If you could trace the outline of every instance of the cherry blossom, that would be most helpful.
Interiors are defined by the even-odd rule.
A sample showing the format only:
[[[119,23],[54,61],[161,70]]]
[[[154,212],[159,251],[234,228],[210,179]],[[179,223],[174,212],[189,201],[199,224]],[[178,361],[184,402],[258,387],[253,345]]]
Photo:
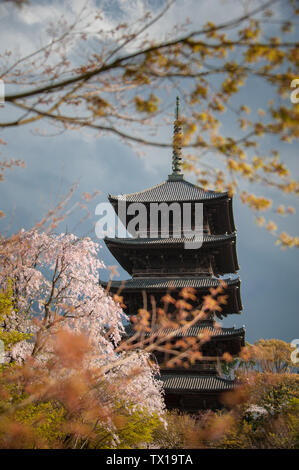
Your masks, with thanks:
[[[2,289],[12,282],[14,291],[14,311],[7,323],[7,328],[31,334],[30,341],[22,341],[15,345],[10,354],[12,360],[25,361],[29,358],[39,361],[46,361],[53,353],[53,339],[61,329],[78,335],[83,334],[88,337],[90,348],[90,367],[102,367],[107,384],[117,383],[116,395],[129,403],[131,408],[138,407],[145,408],[151,413],[161,414],[164,407],[160,381],[155,378],[158,371],[153,368],[146,353],[139,351],[116,353],[116,347],[120,343],[124,330],[123,323],[126,317],[121,308],[99,284],[99,269],[105,267],[100,258],[98,245],[89,238],[79,238],[72,234],[61,234],[41,233],[36,230],[22,231],[9,239],[0,241],[0,284]]]

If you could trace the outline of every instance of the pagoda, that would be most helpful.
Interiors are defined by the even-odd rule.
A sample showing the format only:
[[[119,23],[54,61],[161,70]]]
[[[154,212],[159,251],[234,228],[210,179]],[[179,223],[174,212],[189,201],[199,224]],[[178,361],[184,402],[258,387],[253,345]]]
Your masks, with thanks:
[[[154,203],[179,204],[182,208],[185,203],[191,203],[191,217],[193,229],[195,224],[194,209],[196,203],[201,203],[203,208],[203,225],[201,246],[193,249],[185,249],[186,235],[182,233],[178,236],[175,220],[170,218],[170,233],[165,237],[162,219],[158,223],[156,236],[153,238],[148,228],[137,237],[119,238],[105,237],[105,243],[112,254],[123,268],[130,274],[131,278],[125,281],[109,281],[109,290],[113,293],[121,292],[128,316],[135,315],[145,304],[150,307],[153,297],[157,307],[163,308],[165,295],[169,292],[172,298],[178,299],[183,288],[193,288],[197,298],[195,307],[201,304],[203,297],[207,295],[224,280],[227,299],[220,311],[216,309],[186,330],[178,328],[175,336],[183,338],[199,338],[208,332],[209,340],[200,343],[201,359],[187,367],[183,365],[170,368],[161,365],[161,376],[164,386],[166,406],[192,412],[202,409],[216,409],[222,406],[221,396],[225,392],[232,390],[235,384],[234,380],[223,376],[219,369],[224,352],[236,357],[244,343],[245,332],[244,328],[222,328],[216,322],[216,318],[222,319],[230,314],[239,314],[242,309],[240,294],[240,280],[236,273],[239,269],[236,251],[236,230],[234,224],[231,195],[227,192],[217,192],[200,187],[185,180],[181,170],[181,152],[179,136],[181,132],[181,123],[179,117],[179,99],[177,98],[173,146],[172,171],[167,180],[145,190],[125,195],[109,195],[109,200],[118,216],[122,217],[119,213],[119,201],[126,204],[127,214],[135,212],[128,209],[132,203],[143,203],[150,215],[150,205]],[[127,215],[125,222],[127,228],[134,215]],[[130,324],[126,329],[129,336],[135,332]],[[162,364],[163,358],[156,355],[158,362]],[[106,287],[108,283],[101,282]]]

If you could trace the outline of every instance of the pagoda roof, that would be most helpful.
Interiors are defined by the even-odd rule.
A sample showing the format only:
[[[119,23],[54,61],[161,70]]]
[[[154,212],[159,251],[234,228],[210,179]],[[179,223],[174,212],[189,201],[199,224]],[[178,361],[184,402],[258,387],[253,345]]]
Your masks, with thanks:
[[[105,237],[104,241],[108,245],[112,244],[119,245],[127,245],[139,247],[143,247],[145,245],[153,246],[157,245],[159,247],[162,245],[173,245],[196,242],[202,241],[198,238],[193,237],[167,238],[135,238],[131,237],[127,238],[122,238],[114,237],[116,238]],[[207,244],[212,245],[221,242],[236,240],[236,236],[235,232],[230,234],[214,235],[207,234],[203,234],[202,240],[203,244]]]
[[[174,202],[197,201],[205,201],[219,199],[228,197],[228,192],[216,192],[211,190],[207,190],[199,186],[186,181],[182,178],[178,179],[173,179],[169,178],[169,179],[161,183],[139,192],[117,195],[109,195],[108,197],[110,202],[117,201],[138,202],[142,203],[153,202]]]
[[[181,288],[190,287],[206,289],[213,287],[217,287],[220,283],[220,281],[224,281],[229,286],[240,286],[240,280],[238,277],[234,279],[230,278],[225,279],[221,279],[214,277],[201,277],[159,278],[138,278],[140,277],[119,281],[112,281],[110,284],[110,289],[115,290],[121,288],[126,290],[153,289],[161,290],[159,289]],[[101,282],[102,286],[107,286],[109,282]]]
[[[240,294],[240,277],[220,279],[215,277],[210,277],[198,276],[194,277],[189,276],[187,277],[134,277],[130,279],[121,281],[113,281],[105,282],[100,279],[100,283],[104,289],[109,286],[109,291],[124,296],[124,302],[128,307],[130,314],[130,302],[132,297],[145,291],[149,294],[158,295],[162,295],[171,289],[178,291],[184,288],[194,288],[199,295],[204,294],[209,294],[209,289],[217,287],[222,279],[226,283],[225,294],[229,296],[226,304],[222,306],[221,315],[218,311],[219,318],[233,312],[237,314],[242,310],[242,304]]]
[[[115,238],[105,237],[104,240],[108,248],[124,269],[130,274],[137,273],[136,268],[137,259],[141,254],[140,264],[144,259],[156,273],[161,269],[161,276],[165,277],[162,273],[164,269],[159,263],[154,266],[156,253],[161,254],[163,253],[174,260],[184,255],[188,261],[185,271],[186,276],[191,275],[196,275],[193,268],[192,259],[196,256],[205,255],[213,260],[213,272],[217,275],[222,275],[226,273],[235,273],[239,268],[237,259],[235,242],[236,234],[215,235],[204,235],[202,241],[198,238]],[[193,249],[185,249],[187,244]],[[140,274],[139,277],[149,277]],[[139,271],[139,274],[148,271]]]
[[[230,338],[233,336],[245,336],[245,327],[237,328],[233,327],[229,328],[216,327],[213,323],[203,321],[198,324],[194,325],[186,330],[182,327],[176,329],[172,328],[159,328],[157,331],[157,336],[160,337],[166,336],[176,331],[175,338],[184,337],[199,337],[207,332],[211,337],[219,338],[217,337],[225,337]],[[128,336],[133,336],[136,332],[130,323],[129,325],[125,327],[125,331]],[[149,333],[146,333],[146,336],[149,336]]]
[[[218,376],[213,376],[197,374],[165,374],[164,375],[162,371],[161,379],[163,382],[163,388],[168,391],[177,392],[181,391],[190,392],[198,392],[225,391],[229,391],[233,389],[235,385],[235,381],[233,380],[222,378]]]

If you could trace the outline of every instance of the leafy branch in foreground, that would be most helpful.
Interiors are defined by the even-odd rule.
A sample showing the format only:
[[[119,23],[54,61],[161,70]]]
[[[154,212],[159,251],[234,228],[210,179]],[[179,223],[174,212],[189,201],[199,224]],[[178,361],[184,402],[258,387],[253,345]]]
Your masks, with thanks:
[[[162,20],[175,5],[171,0],[153,15],[147,13],[132,24],[119,23],[109,30],[103,28],[104,16],[100,9],[91,12],[86,5],[73,19],[61,18],[49,34],[48,43],[25,57],[15,58],[11,52],[4,53],[1,58],[3,72],[0,78],[14,87],[14,92],[6,95],[6,105],[14,110],[14,119],[0,122],[1,128],[19,126],[45,120],[60,130],[76,130],[89,127],[98,136],[111,134],[130,144],[169,147],[170,143],[146,137],[166,125],[162,116],[168,108],[167,93],[178,90],[183,98],[185,114],[181,119],[184,130],[182,146],[191,149],[192,153],[185,155],[184,169],[194,173],[202,186],[239,193],[242,202],[246,204],[256,213],[272,210],[271,198],[255,194],[259,187],[274,189],[279,193],[297,197],[299,193],[298,182],[278,150],[278,143],[290,143],[298,139],[299,105],[290,101],[291,83],[298,74],[298,45],[295,32],[298,9],[295,1],[283,2],[283,18],[281,18],[280,0],[270,0],[253,9],[241,12],[232,19],[218,24],[210,21],[196,29],[187,24],[178,24],[175,30],[168,31],[167,39],[160,37],[153,39],[151,28]],[[259,223],[261,218],[257,216],[257,222],[273,234],[282,247],[298,246],[298,238],[283,232],[277,236],[275,222],[270,219],[264,224]],[[249,94],[263,85],[268,96],[263,109],[249,108]],[[220,127],[220,123],[225,121],[230,125]],[[245,98],[242,89],[248,90]],[[248,192],[248,182],[253,189]],[[214,164],[210,163],[211,151]],[[84,57],[78,53],[84,49]]]

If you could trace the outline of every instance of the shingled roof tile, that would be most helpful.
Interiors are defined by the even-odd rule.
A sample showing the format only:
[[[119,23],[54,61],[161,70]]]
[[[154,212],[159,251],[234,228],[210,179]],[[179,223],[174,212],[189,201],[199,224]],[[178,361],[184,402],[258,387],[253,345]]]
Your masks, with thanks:
[[[216,199],[228,197],[228,193],[226,192],[221,193],[205,189],[199,186],[186,181],[183,179],[178,180],[168,180],[142,191],[123,195],[109,195],[109,201],[118,200],[125,200],[128,202],[152,202],[195,201],[203,201],[211,199]]]
[[[231,234],[225,234],[217,235],[203,234],[202,239],[193,237],[177,238],[135,238],[137,237],[122,238],[114,237],[116,238],[105,237],[104,241],[108,243],[132,245],[150,245],[179,244],[197,242],[201,241],[205,244],[207,243],[211,244],[226,241],[235,240],[236,236],[236,232]]]
[[[149,289],[155,288],[159,289],[192,287],[197,288],[204,288],[217,287],[220,283],[221,279],[217,278],[213,277],[198,277],[186,278],[182,277],[180,278],[132,278],[127,280],[119,281],[112,281],[111,288],[118,288],[122,287],[126,289],[151,288]],[[229,286],[239,285],[240,281],[238,277],[234,279],[230,278],[222,279],[225,283]],[[101,284],[106,287],[107,282],[102,281]]]
[[[216,376],[205,376],[198,374],[198,375],[168,374],[162,375],[161,378],[163,382],[163,386],[165,390],[169,391],[173,391],[180,390],[196,392],[211,391],[228,391],[233,389],[235,385],[235,381],[223,378]]]
[[[209,335],[217,337],[240,336],[245,336],[245,327],[237,328],[232,327],[230,328],[226,328],[216,327],[211,325],[205,324],[201,324],[199,325],[195,325],[187,329],[177,328],[177,332],[174,328],[160,328],[157,332],[158,337],[165,337],[171,333],[176,332],[175,337],[198,337],[202,334],[208,333]],[[130,324],[125,327],[126,333],[129,337],[136,333],[131,324]],[[150,336],[147,333],[146,336]]]

